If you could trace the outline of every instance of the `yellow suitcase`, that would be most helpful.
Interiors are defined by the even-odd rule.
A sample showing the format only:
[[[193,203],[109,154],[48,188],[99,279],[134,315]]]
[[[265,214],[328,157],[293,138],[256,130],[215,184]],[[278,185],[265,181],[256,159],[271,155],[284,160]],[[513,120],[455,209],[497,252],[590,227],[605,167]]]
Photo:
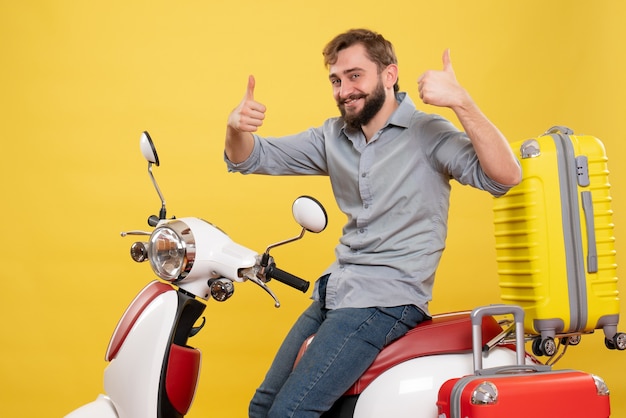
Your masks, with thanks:
[[[559,337],[571,344],[577,344],[582,334],[603,328],[606,346],[611,349],[626,350],[626,334],[618,333],[619,308],[614,237],[607,158],[604,146],[599,139],[588,135],[575,135],[568,128],[554,127],[540,137],[511,144],[522,166],[523,181],[503,196],[494,200],[494,219],[498,274],[502,300],[506,303],[521,305],[525,311],[525,332],[534,336],[533,350],[536,355],[553,355],[557,349],[555,338]]]

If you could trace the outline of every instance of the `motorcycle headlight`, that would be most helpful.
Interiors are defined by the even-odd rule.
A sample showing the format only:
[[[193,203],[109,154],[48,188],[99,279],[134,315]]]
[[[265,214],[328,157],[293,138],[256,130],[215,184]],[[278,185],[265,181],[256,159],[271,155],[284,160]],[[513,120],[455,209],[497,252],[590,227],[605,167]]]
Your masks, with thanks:
[[[161,278],[168,281],[175,281],[184,279],[189,273],[193,265],[195,257],[195,241],[191,230],[183,221],[173,221],[157,228],[152,234],[149,241],[148,252],[148,257],[152,268],[157,275]]]

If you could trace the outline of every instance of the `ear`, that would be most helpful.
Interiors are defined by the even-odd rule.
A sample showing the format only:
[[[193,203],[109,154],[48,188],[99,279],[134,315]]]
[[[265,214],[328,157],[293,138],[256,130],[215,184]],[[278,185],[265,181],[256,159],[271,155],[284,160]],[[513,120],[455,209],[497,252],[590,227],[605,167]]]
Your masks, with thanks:
[[[395,64],[391,64],[387,66],[383,72],[383,80],[386,88],[393,88],[394,84],[397,82],[398,78],[398,66]]]

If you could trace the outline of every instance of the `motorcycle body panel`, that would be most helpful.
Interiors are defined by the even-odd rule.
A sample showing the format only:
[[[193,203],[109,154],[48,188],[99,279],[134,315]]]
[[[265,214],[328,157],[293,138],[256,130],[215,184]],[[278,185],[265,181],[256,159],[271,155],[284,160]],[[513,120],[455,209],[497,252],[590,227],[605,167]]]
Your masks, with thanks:
[[[186,345],[192,326],[205,308],[203,303],[165,283],[154,281],[149,284],[137,295],[120,320],[112,336],[105,358],[110,361],[104,372],[104,387],[106,395],[101,395],[94,401],[80,408],[69,415],[73,418],[86,417],[145,418],[180,418],[186,414],[193,400],[198,379],[201,357],[199,350]]]
[[[97,399],[77,409],[65,416],[65,418],[118,418],[118,414],[112,401],[108,396],[100,394]]]
[[[239,277],[239,270],[254,266],[256,261],[257,253],[235,242],[226,234],[215,226],[203,220],[196,218],[181,218],[171,222],[183,222],[187,227],[184,233],[193,235],[193,241],[197,248],[206,248],[207,251],[196,254],[191,271],[180,285],[187,291],[205,299],[209,297],[206,284],[208,278],[226,277],[234,281],[243,282],[243,278]]]
[[[164,359],[178,306],[176,291],[172,291],[161,294],[156,298],[143,310],[132,329],[128,334],[116,357],[110,363],[104,372],[104,385],[105,391],[110,398],[114,400],[120,418],[157,417],[158,399],[160,379]],[[131,369],[133,374],[128,375]]]
[[[110,340],[105,357],[106,362],[114,359],[126,338],[143,312],[150,303],[161,294],[174,290],[171,286],[161,282],[153,281],[143,288],[131,303],[118,323]]]
[[[413,359],[400,364],[386,371],[377,377],[360,395],[357,400],[353,415],[345,415],[356,418],[375,418],[386,416],[397,418],[413,418],[417,416],[424,418],[438,418],[438,412],[436,403],[439,389],[444,382],[451,378],[473,373],[473,360],[472,353],[462,353],[460,354],[447,354],[428,356]],[[484,363],[490,367],[505,364],[510,364],[515,361],[515,351],[505,347],[496,347],[484,359]]]

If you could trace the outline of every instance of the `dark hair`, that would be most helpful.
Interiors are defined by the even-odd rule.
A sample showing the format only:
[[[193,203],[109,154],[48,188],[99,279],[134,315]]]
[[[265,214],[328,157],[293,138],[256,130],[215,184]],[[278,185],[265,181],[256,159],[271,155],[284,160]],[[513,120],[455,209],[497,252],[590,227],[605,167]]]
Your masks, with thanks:
[[[363,45],[370,60],[376,63],[379,72],[385,69],[388,65],[397,64],[397,58],[392,44],[381,35],[368,29],[352,29],[337,36],[328,43],[323,50],[324,64],[328,67],[336,63],[339,52],[356,44]],[[396,93],[399,89],[398,81],[394,86],[394,90]]]

